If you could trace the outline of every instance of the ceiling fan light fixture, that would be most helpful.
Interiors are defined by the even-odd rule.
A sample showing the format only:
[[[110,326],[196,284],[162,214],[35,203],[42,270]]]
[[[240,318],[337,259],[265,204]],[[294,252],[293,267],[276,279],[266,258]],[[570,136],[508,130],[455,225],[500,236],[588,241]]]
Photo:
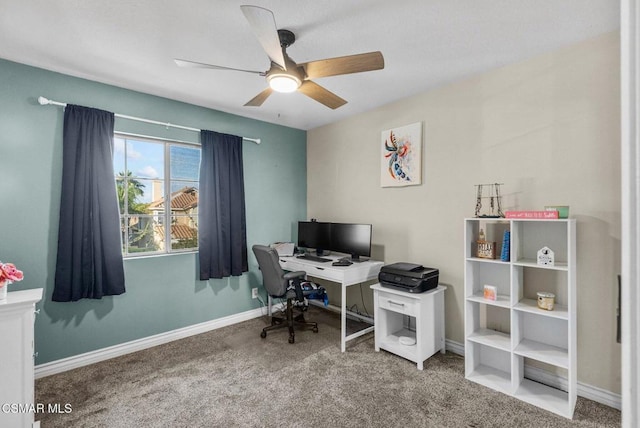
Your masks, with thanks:
[[[283,93],[288,93],[296,91],[300,86],[302,82],[299,78],[293,75],[284,73],[273,73],[275,74],[270,74],[267,78],[270,87],[275,91]]]

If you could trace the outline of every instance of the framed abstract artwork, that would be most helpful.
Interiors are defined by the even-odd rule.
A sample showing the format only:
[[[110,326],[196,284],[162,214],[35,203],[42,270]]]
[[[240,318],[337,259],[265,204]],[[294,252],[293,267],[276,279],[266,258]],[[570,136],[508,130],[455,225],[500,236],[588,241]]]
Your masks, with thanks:
[[[417,122],[412,124],[382,131],[381,136],[381,187],[395,187],[415,185],[421,184],[422,142],[422,122]]]

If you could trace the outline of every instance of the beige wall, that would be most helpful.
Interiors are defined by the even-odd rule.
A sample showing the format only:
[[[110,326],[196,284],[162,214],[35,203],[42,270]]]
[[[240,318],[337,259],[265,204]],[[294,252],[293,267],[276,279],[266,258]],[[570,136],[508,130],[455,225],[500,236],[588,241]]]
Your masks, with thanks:
[[[620,270],[620,78],[619,33],[615,32],[517,64],[511,65],[393,103],[372,111],[308,132],[308,216],[322,220],[367,223],[373,224],[374,257],[387,262],[407,261],[440,268],[440,281],[449,285],[446,295],[446,338],[464,344],[463,279],[463,219],[474,215],[476,183],[504,182],[504,209],[541,209],[547,204],[570,205],[571,216],[577,219],[578,243],[578,381],[616,393],[620,393],[620,345],[616,343],[617,274]],[[423,185],[402,188],[380,188],[380,131],[415,122],[423,122]],[[360,294],[364,295],[365,306],[371,313],[372,301],[368,286],[349,289],[348,304],[362,305]],[[330,289],[331,301],[339,302],[339,291]]]

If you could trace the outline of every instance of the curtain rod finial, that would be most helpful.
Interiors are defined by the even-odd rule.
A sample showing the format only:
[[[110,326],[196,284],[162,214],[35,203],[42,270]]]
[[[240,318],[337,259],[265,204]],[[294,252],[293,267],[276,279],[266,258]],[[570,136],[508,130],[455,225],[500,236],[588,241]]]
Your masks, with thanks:
[[[42,96],[38,97],[38,103],[41,105],[45,105],[50,103],[50,100],[49,100]]]

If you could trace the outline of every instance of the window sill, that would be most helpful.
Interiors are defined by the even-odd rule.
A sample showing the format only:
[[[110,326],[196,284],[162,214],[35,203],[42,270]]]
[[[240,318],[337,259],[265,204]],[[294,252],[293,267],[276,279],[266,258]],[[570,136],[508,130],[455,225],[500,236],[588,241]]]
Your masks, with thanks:
[[[123,256],[123,260],[125,261],[142,259],[157,258],[169,257],[174,256],[181,255],[198,254],[198,250],[191,251],[186,251],[167,253],[161,253],[149,254],[130,256]]]

